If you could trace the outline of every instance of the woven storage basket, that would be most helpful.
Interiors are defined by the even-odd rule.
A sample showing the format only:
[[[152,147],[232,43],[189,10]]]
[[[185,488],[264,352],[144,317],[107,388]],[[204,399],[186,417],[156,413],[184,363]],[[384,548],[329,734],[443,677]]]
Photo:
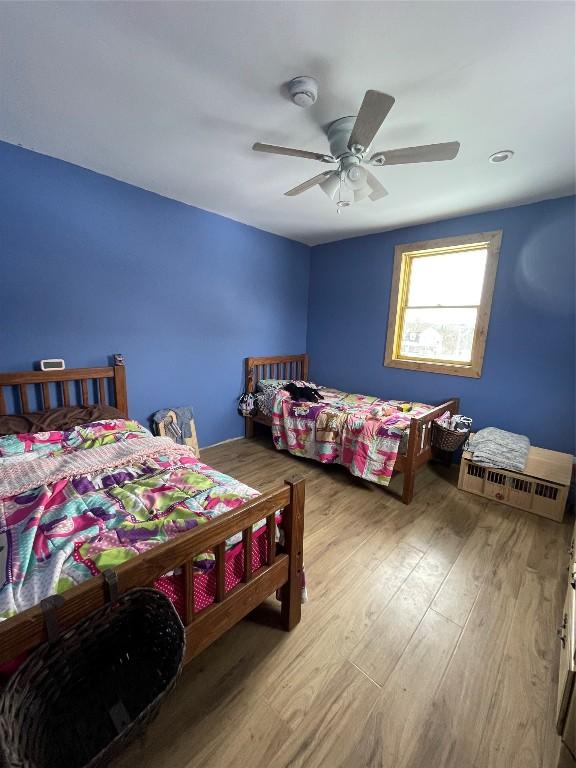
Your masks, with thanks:
[[[441,450],[450,452],[455,451],[465,443],[470,434],[470,429],[464,432],[452,430],[441,425],[434,421],[432,422],[432,436],[431,441],[433,446]]]
[[[0,745],[5,767],[16,768],[101,768],[108,766],[129,741],[142,734],[146,726],[156,714],[162,699],[175,683],[182,666],[185,643],[184,629],[173,605],[165,595],[151,588],[131,590],[92,614],[52,643],[46,643],[36,649],[17,671],[0,697]]]

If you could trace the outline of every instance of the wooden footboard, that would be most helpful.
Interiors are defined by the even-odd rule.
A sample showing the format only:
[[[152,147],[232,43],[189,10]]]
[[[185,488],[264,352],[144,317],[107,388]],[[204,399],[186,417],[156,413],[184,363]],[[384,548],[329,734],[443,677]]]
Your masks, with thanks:
[[[427,413],[419,417],[412,418],[410,424],[407,450],[405,455],[398,455],[393,469],[404,474],[403,483],[402,501],[406,504],[410,503],[413,497],[415,474],[418,468],[429,461],[433,455],[433,451],[431,443],[433,421],[447,411],[454,414],[459,412],[459,399],[455,398],[439,405]]]
[[[256,498],[170,541],[153,548],[118,567],[115,572],[119,593],[138,587],[151,586],[161,575],[181,567],[184,580],[185,607],[183,619],[187,637],[186,661],[192,659],[277,589],[281,589],[281,613],[283,626],[289,631],[300,621],[300,596],[303,548],[304,504],[305,492],[303,479],[287,481],[284,487]],[[0,663],[8,661],[46,641],[47,637],[42,608],[38,605],[0,623]],[[108,587],[102,575],[66,591],[58,599],[56,617],[60,630],[66,630],[109,601]],[[193,557],[208,550],[214,551],[216,575],[216,602],[198,613],[194,609]],[[244,551],[244,574],[242,582],[229,591],[225,591],[225,542],[231,535],[242,532]],[[268,545],[268,561],[254,573],[251,569],[252,525],[266,518]],[[275,544],[275,512],[282,510],[285,543],[281,546]]]

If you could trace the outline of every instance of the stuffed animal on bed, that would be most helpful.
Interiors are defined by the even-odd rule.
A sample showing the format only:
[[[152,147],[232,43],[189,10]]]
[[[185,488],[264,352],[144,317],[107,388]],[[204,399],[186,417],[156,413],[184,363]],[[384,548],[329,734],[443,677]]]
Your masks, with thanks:
[[[393,406],[387,405],[377,405],[372,408],[370,412],[373,417],[378,418],[384,418],[390,416],[396,412],[397,412],[397,408]]]

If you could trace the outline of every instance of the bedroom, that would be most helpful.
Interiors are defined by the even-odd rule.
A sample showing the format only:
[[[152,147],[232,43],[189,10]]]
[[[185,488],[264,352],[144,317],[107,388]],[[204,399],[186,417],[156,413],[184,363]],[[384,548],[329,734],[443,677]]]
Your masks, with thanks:
[[[181,578],[179,613],[186,626],[188,661],[145,736],[114,758],[118,767],[337,766],[401,768],[570,765],[574,656],[563,619],[574,517],[570,487],[575,445],[575,69],[574,4],[561,2],[311,2],[49,3],[0,4],[0,384],[0,414],[115,403],[121,424],[112,430],[127,451],[153,440],[127,417],[150,429],[152,413],[191,406],[202,461],[219,473],[218,512],[231,493],[230,511],[211,521],[202,483],[186,492],[201,527],[167,539],[170,562],[160,559],[143,581],[142,554],[113,569],[124,588]],[[473,432],[492,427],[529,438],[530,447],[569,457],[568,480],[517,473],[506,487],[554,485],[555,509],[544,518],[493,494],[468,493],[458,485],[462,447],[438,461],[433,435],[444,412],[471,417]],[[322,404],[298,401],[294,414],[282,388],[272,394],[274,415],[239,416],[237,399],[265,379],[311,381],[339,414],[338,397],[376,431],[372,459],[362,464],[362,440],[347,443],[329,423],[321,449],[294,442],[289,419],[310,436],[307,414],[324,413]],[[4,593],[16,596],[0,627],[0,664],[29,653],[46,637],[45,618],[36,603],[57,588],[43,586],[30,605],[17,592],[14,571],[5,565]],[[66,630],[107,600],[101,575],[63,591],[55,620]],[[28,459],[42,442],[0,439],[0,477],[6,516],[21,448]],[[459,314],[462,346],[450,353],[429,314],[402,333],[413,312],[439,310]],[[199,611],[199,545],[211,550],[210,614]],[[16,433],[63,431],[87,420],[62,423],[59,412]],[[311,152],[336,162],[252,150],[256,142]],[[361,113],[369,153],[347,147],[355,119]],[[25,729],[0,708],[1,739],[16,739]],[[292,101],[288,83],[302,74],[314,78],[298,101]],[[405,147],[425,147],[424,163],[391,153]],[[53,538],[37,569],[53,566],[60,546]],[[476,253],[482,266],[477,274],[453,262]],[[65,370],[34,370],[45,359],[63,359]],[[284,193],[325,172],[314,186],[294,196]],[[118,512],[123,498],[93,490]],[[349,116],[345,141],[331,125]],[[417,269],[441,261],[433,277]],[[236,569],[234,588],[226,580],[225,568]],[[304,569],[308,601],[300,604]],[[412,301],[419,287],[431,300]],[[174,448],[173,461],[189,461]],[[101,446],[111,458],[116,444]]]

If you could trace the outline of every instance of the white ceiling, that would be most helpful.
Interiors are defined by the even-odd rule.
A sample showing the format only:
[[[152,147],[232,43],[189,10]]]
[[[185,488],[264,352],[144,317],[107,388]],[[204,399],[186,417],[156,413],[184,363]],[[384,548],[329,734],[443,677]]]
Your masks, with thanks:
[[[0,2],[0,139],[53,156],[150,190],[310,244],[478,211],[569,194],[574,190],[575,160],[574,5],[570,2],[513,2],[14,2]],[[323,126],[340,116],[355,114],[367,88],[384,90],[397,100],[372,149],[376,150],[453,140],[463,144],[459,157],[451,162],[374,169],[390,195],[377,203],[365,201],[337,216],[333,204],[317,187],[293,199],[282,193],[328,167],[314,161],[253,153],[254,140],[328,152]],[[319,100],[309,111],[294,106],[283,94],[281,85],[299,73],[314,75],[320,83]],[[515,158],[501,165],[488,164],[487,156],[500,149],[514,149]]]

